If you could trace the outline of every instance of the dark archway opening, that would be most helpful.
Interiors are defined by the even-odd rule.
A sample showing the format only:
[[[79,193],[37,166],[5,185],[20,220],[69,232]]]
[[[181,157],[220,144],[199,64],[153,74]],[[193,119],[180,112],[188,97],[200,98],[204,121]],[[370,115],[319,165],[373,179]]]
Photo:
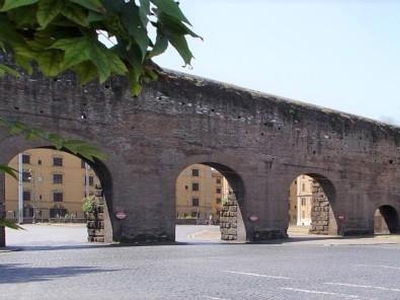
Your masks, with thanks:
[[[198,163],[190,165],[181,172],[176,181],[175,192],[176,214],[176,241],[187,241],[188,236],[194,240],[205,240],[246,241],[246,233],[243,220],[241,213],[241,207],[244,197],[244,188],[243,183],[239,175],[230,168],[220,164],[207,162]]]
[[[374,233],[377,234],[393,234],[398,233],[400,232],[399,223],[399,219],[397,211],[392,206],[388,205],[382,205],[375,211],[374,218]]]
[[[26,226],[33,224],[42,226],[52,224],[80,227],[84,233],[78,235],[86,238],[82,241],[111,242],[112,238],[112,227],[108,212],[111,205],[112,187],[111,176],[104,164],[98,160],[88,161],[80,157],[67,152],[50,147],[39,147],[23,151],[10,160],[9,166],[17,170],[18,180],[8,175],[5,178],[5,207],[6,217]],[[88,216],[82,209],[84,199],[91,196],[95,197],[99,207],[99,221],[96,228],[86,228]],[[61,236],[63,233],[62,226],[59,226]],[[95,235],[102,238],[91,239]],[[49,237],[43,237],[48,241],[52,239]],[[8,234],[16,234],[12,232]]]
[[[332,206],[334,204],[336,195],[334,187],[330,180],[323,176],[315,173],[306,173],[296,177],[292,182],[289,190],[288,213],[289,224],[288,231],[289,236],[310,234],[321,235],[336,235],[338,232],[337,221]]]

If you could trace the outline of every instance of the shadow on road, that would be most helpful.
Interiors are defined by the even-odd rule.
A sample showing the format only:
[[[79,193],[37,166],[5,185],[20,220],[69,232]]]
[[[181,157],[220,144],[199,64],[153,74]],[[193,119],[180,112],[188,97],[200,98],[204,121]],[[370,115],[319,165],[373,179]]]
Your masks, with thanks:
[[[83,274],[106,272],[114,272],[120,270],[102,269],[89,267],[73,266],[49,268],[37,267],[28,267],[23,264],[2,264],[0,267],[0,284],[21,283],[44,281],[49,281],[60,278],[71,277]]]

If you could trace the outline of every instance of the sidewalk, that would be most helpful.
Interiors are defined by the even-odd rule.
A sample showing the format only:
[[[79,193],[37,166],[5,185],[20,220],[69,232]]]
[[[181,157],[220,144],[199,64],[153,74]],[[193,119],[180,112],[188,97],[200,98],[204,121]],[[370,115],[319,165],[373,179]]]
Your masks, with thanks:
[[[329,246],[338,245],[361,245],[384,244],[400,244],[400,235],[393,234],[389,235],[361,236],[352,236],[348,237],[324,235],[314,235],[308,233],[308,227],[296,226],[288,228],[289,239],[279,239],[264,242],[267,244],[280,244],[323,245]],[[196,240],[211,241],[220,240],[220,232],[218,226],[201,227],[201,230],[188,236],[188,238]]]
[[[87,232],[85,224],[28,224],[22,226],[27,230],[16,230],[6,229],[6,241],[7,247],[4,249],[0,249],[0,253],[6,251],[20,249],[43,249],[68,248],[73,248],[98,246],[98,243],[87,243]],[[400,235],[384,235],[347,237],[337,236],[315,235],[308,234],[308,227],[290,227],[288,231],[289,238],[273,240],[262,242],[263,244],[286,245],[322,245],[326,246],[345,245],[362,245],[385,244],[400,244]],[[176,228],[176,238],[177,242],[192,243],[230,243],[221,240],[220,230],[219,226],[207,225],[178,225]]]

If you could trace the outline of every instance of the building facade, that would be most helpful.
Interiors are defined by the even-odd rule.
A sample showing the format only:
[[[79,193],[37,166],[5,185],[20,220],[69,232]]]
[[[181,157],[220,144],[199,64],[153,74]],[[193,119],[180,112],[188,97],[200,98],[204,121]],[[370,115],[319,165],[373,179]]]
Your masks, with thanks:
[[[313,178],[306,175],[300,175],[293,181],[290,187],[289,198],[289,224],[292,225],[303,226],[307,226],[311,225],[312,194]]]
[[[84,220],[84,216],[82,210],[82,201],[86,196],[94,194],[96,185],[100,184],[99,180],[94,172],[89,165],[77,157],[65,152],[49,149],[31,149],[14,157],[9,163],[9,167],[19,171],[22,176],[17,180],[8,174],[5,179],[5,205],[7,218],[12,219],[17,219],[22,210],[24,221],[47,221],[67,218],[77,220]]]
[[[228,183],[224,176],[216,170],[205,165],[199,164],[194,164],[182,171],[176,182],[176,219],[195,219],[202,223],[209,223],[210,221],[215,224],[219,222],[219,213],[224,200],[227,199],[229,188]]]

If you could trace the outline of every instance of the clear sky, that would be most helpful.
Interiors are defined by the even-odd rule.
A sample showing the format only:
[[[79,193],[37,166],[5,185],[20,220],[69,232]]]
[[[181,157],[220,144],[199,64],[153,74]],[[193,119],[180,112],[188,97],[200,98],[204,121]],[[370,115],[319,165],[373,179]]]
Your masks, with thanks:
[[[172,49],[156,60],[161,66],[240,86],[366,117],[394,124],[400,124],[400,1],[395,0],[246,0],[180,0],[180,7],[193,25],[193,30],[204,38],[204,41],[188,39],[195,58],[192,64],[193,68],[182,68],[183,62]]]

